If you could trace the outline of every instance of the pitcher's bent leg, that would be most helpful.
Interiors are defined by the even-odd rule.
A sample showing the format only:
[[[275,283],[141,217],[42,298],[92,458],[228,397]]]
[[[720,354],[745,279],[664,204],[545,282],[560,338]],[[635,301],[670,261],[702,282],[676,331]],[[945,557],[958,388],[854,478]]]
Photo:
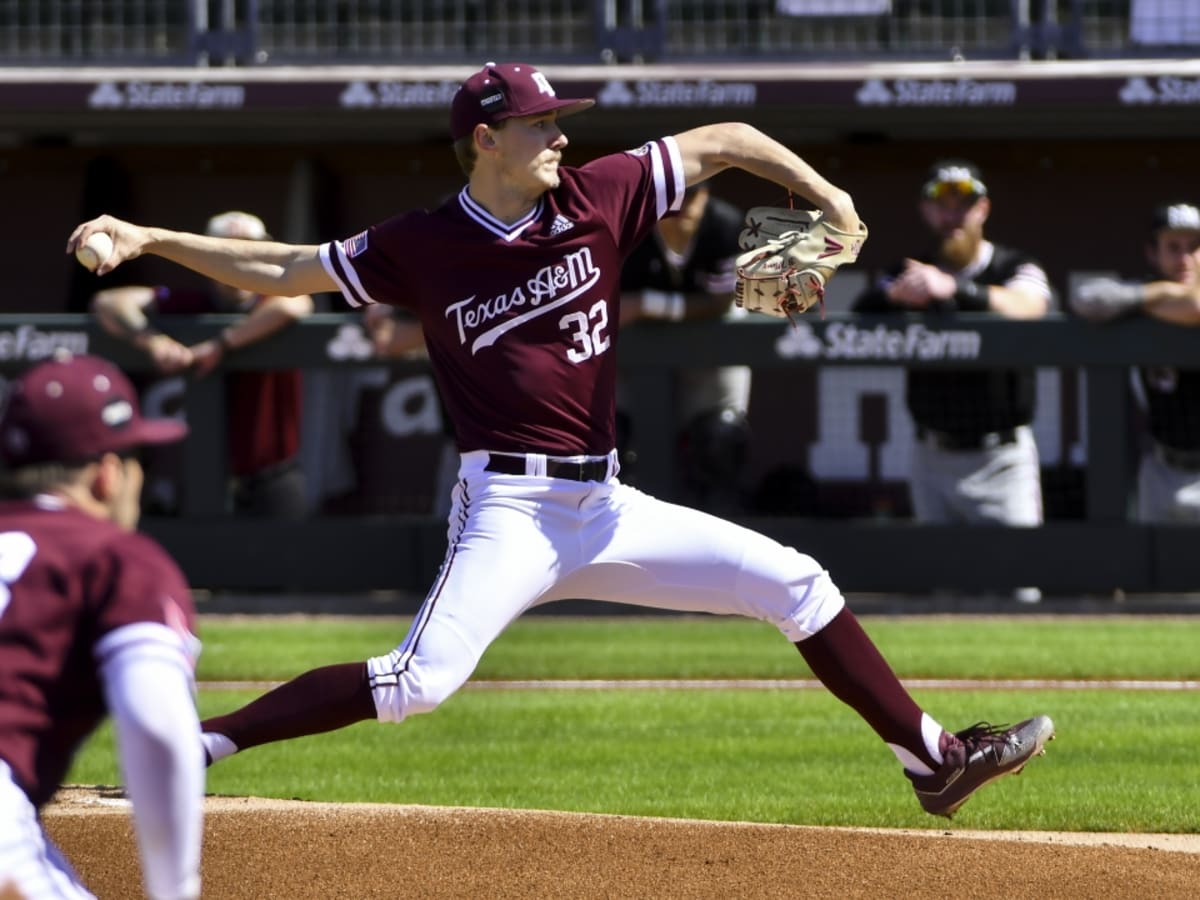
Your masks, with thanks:
[[[409,715],[432,711],[462,686],[474,670],[482,654],[482,649],[476,650],[471,641],[448,624],[431,616],[426,620],[415,623],[404,643],[387,654],[367,660],[368,679],[375,705],[377,718],[382,722],[401,722]]]
[[[202,739],[209,764],[237,752],[263,744],[331,731],[375,717],[376,711],[367,680],[366,664],[360,662],[326,666],[307,672],[265,694],[234,712],[206,719],[201,723]]]
[[[921,711],[848,609],[840,591],[817,561],[762,534],[694,510],[657,501],[629,488],[617,495],[615,507],[622,515],[609,542],[593,563],[557,590],[597,599],[685,611],[741,615],[770,622],[796,645],[818,678],[836,696],[856,710],[906,765],[919,773],[940,762],[941,727]]]

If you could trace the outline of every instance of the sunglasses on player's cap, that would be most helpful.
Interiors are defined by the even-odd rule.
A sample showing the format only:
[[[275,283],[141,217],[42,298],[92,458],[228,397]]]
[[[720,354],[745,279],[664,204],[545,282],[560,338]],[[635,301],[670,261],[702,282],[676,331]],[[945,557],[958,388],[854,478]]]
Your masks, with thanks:
[[[128,453],[143,445],[171,443],[185,437],[188,427],[180,420],[142,418],[136,393],[128,378],[113,364],[96,356],[64,354],[31,367],[13,382],[0,423],[0,459],[8,468],[43,462],[80,463],[99,458],[107,452]]]
[[[939,200],[949,196],[976,198],[987,196],[987,190],[978,168],[974,164],[964,160],[949,159],[937,162],[930,169],[922,189],[922,196],[928,199]]]
[[[452,140],[456,141],[471,134],[477,124],[491,125],[508,118],[534,115],[557,111],[560,117],[580,112],[594,105],[594,99],[559,98],[545,76],[532,66],[525,64],[498,64],[489,62],[460,86],[452,101],[450,127]]]

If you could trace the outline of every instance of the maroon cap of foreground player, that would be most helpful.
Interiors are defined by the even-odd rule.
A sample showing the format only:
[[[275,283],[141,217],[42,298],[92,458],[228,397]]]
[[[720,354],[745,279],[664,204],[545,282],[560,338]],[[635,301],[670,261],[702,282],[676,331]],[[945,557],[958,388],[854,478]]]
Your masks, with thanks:
[[[580,112],[594,105],[594,99],[558,98],[546,77],[530,64],[498,64],[490,62],[464,82],[454,96],[451,106],[451,135],[454,142],[472,133],[476,125],[481,123],[490,125],[508,118],[541,114],[557,110],[560,117]]]
[[[159,444],[177,441],[187,433],[187,425],[172,419],[145,419],[140,414],[136,392],[126,376],[111,363],[91,355],[57,357],[28,369],[13,383],[0,424],[0,457],[8,467],[51,461],[73,463],[95,459],[105,453],[126,451],[144,444]]]

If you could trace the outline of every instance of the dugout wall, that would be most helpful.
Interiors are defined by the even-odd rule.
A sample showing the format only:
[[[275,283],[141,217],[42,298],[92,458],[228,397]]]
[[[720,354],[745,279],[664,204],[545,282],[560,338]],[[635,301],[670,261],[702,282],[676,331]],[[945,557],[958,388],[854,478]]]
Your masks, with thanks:
[[[708,121],[741,118],[790,143],[854,195],[873,232],[858,266],[835,279],[829,322],[816,330],[836,325],[853,286],[914,247],[916,186],[931,159],[962,154],[981,164],[995,200],[989,235],[1038,254],[1061,294],[1075,273],[1100,269],[1139,273],[1143,219],[1152,205],[1171,198],[1198,200],[1195,160],[1200,149],[1200,62],[1179,59],[1046,62],[811,64],[795,61],[644,66],[544,66],[560,92],[600,96],[598,108],[569,122],[571,163]],[[81,320],[55,315],[83,310],[93,289],[120,283],[200,283],[197,277],[156,259],[139,260],[100,283],[62,253],[73,224],[102,211],[192,230],[217,208],[253,208],[285,240],[316,241],[346,235],[403,207],[433,204],[462,183],[444,137],[448,93],[472,66],[412,68],[0,69],[0,186],[11,214],[0,218],[7,284],[0,296],[0,364],[8,372],[44,353],[46,333],[90,334],[89,344],[138,367]],[[1192,529],[1132,526],[1126,513],[1136,435],[1125,387],[1125,368],[1139,362],[1185,362],[1194,356],[1196,333],[1145,322],[1101,328],[1057,319],[1041,323],[981,323],[983,363],[1030,362],[1042,369],[1044,475],[1065,492],[1046,527],[1029,532],[921,528],[904,521],[902,509],[873,506],[858,489],[865,480],[886,499],[900,496],[904,418],[894,399],[902,364],[779,355],[774,322],[716,332],[690,326],[672,329],[669,341],[631,330],[623,337],[622,360],[643,381],[641,417],[665,422],[665,366],[698,358],[754,364],[758,478],[796,452],[824,492],[823,506],[764,519],[763,529],[819,556],[848,590],[920,591],[1038,584],[1049,592],[1191,590],[1200,585]],[[180,519],[147,521],[204,588],[297,586],[309,590],[421,589],[442,555],[444,525],[415,510],[426,500],[415,495],[379,514],[326,517],[293,528],[235,521],[204,505],[222,474],[198,462],[187,467],[189,505]],[[237,358],[236,365],[280,364],[371,371],[361,358],[331,359],[328,348],[342,336],[355,347],[353,321],[324,319]],[[742,206],[784,202],[778,191],[738,172],[716,179],[713,190]],[[187,401],[200,437],[220,447],[221,411],[210,386],[199,385]],[[655,490],[669,478],[670,439],[661,435],[656,452],[643,453],[645,485]],[[431,432],[417,431],[427,442],[407,465],[424,472],[433,452]],[[384,388],[422,375],[415,371],[382,375]],[[188,449],[193,461],[220,458],[197,443]],[[346,566],[327,566],[328,547],[336,547]],[[839,475],[828,460],[857,467]]]
[[[825,321],[810,319],[798,330],[766,318],[737,324],[703,323],[677,325],[669,340],[652,330],[631,330],[623,336],[621,365],[638,383],[638,416],[651,465],[641,475],[652,492],[668,491],[671,437],[660,426],[670,420],[670,370],[701,357],[720,363],[747,362],[782,386],[817,372],[884,370],[906,362],[919,350],[924,365],[1031,365],[1076,373],[1085,386],[1076,443],[1084,449],[1081,514],[1052,520],[1036,529],[925,526],[881,517],[823,518],[793,510],[781,515],[744,516],[745,523],[816,556],[831,569],[844,590],[925,593],[931,590],[994,591],[1035,583],[1048,593],[1183,592],[1200,586],[1200,556],[1194,553],[1195,527],[1135,525],[1128,516],[1135,432],[1127,392],[1127,366],[1146,362],[1183,363],[1195,356],[1195,333],[1148,320],[1133,320],[1101,328],[1055,316],[1039,322],[994,321],[970,314],[952,318],[939,328],[901,317],[884,320],[833,314]],[[224,425],[222,386],[215,378],[189,383],[184,399],[192,431],[184,444],[184,504],[178,518],[146,518],[144,528],[164,542],[198,588],[359,592],[375,590],[423,591],[443,557],[446,525],[438,516],[408,512],[317,516],[303,523],[276,523],[232,518],[222,509]],[[351,373],[377,367],[356,317],[323,314],[228,360],[231,367],[258,369],[300,364],[309,372]],[[109,356],[131,371],[145,368],[144,358],[105,335],[84,316],[0,316],[0,372],[7,374],[59,347]],[[773,439],[798,462],[807,464],[820,441],[839,443],[841,454],[870,453],[862,434],[817,432],[810,441],[799,438],[796,420],[810,414],[798,405]],[[229,318],[209,315],[180,324],[179,336],[190,342],[213,335]],[[397,455],[392,464],[428,480],[428,461],[418,452]],[[866,339],[848,340],[852,328]]]

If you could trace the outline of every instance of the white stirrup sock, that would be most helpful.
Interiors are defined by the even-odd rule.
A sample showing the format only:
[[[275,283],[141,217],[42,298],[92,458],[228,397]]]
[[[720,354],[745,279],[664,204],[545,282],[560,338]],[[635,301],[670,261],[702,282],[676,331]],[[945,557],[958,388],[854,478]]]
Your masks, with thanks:
[[[939,746],[940,738],[944,730],[941,725],[931,718],[927,713],[923,713],[921,724],[923,742],[928,753],[939,765],[945,761]],[[900,761],[905,769],[914,774],[924,776],[933,774],[933,770],[912,752],[896,744],[888,743],[889,747]]]
[[[239,749],[228,737],[214,732],[206,732],[201,735],[202,743],[210,758],[214,763],[236,753]]]

